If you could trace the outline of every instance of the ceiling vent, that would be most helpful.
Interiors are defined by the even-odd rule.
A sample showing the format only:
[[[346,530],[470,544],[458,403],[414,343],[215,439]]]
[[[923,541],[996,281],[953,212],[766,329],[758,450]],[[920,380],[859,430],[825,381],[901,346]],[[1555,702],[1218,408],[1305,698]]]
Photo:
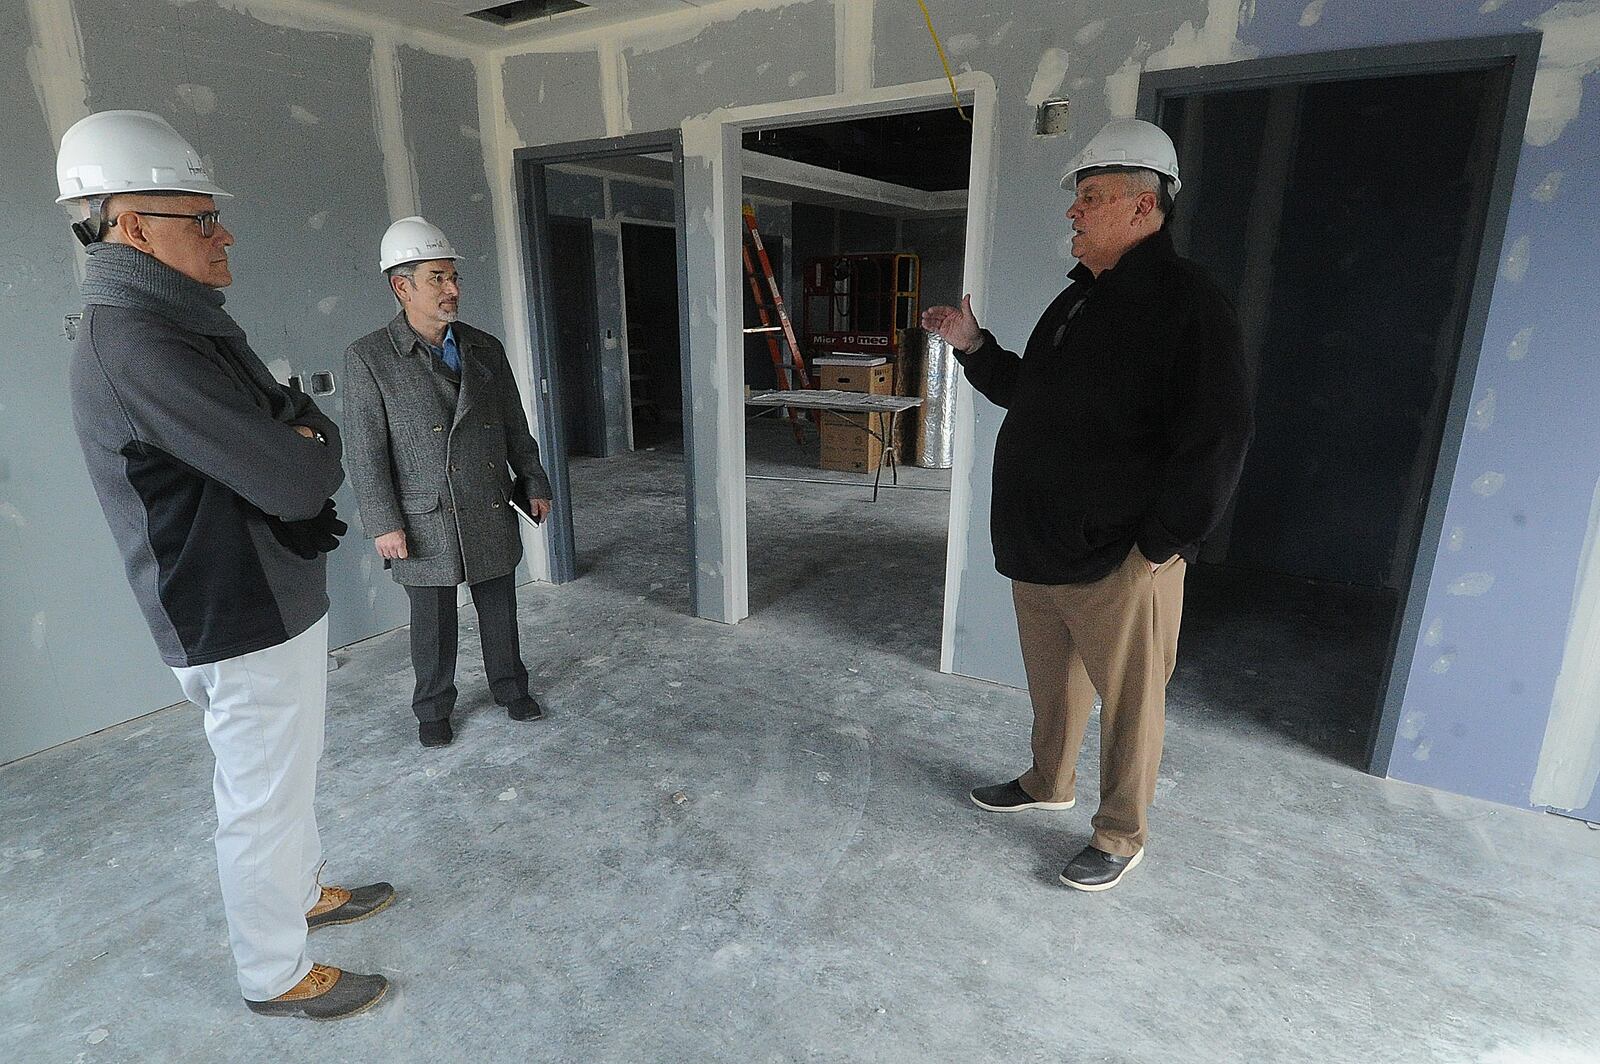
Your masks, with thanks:
[[[513,0],[513,2],[503,3],[468,13],[467,17],[506,27],[515,26],[538,19],[589,7],[591,5],[575,0]]]

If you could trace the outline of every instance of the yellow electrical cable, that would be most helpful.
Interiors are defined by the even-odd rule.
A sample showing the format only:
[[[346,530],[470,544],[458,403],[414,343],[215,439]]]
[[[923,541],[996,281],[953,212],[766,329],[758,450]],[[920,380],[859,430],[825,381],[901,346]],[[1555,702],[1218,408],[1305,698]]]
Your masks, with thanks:
[[[964,120],[971,124],[972,120],[963,109],[950,64],[941,40],[934,26],[933,21],[925,0],[917,0],[921,9],[929,32],[932,38],[949,82],[956,109]]]

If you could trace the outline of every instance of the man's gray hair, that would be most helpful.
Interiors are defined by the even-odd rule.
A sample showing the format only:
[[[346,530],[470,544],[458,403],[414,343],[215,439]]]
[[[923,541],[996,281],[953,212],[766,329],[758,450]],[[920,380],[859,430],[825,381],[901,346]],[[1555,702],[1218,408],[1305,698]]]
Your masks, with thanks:
[[[1173,212],[1174,198],[1170,192],[1170,181],[1163,175],[1153,170],[1141,168],[1132,168],[1126,171],[1128,189],[1136,195],[1148,190],[1156,195],[1158,209],[1164,218],[1169,218]]]
[[[386,276],[390,277],[401,276],[415,283],[415,274],[419,263],[415,262],[398,264],[389,268],[386,272]]]
[[[1174,211],[1175,203],[1172,193],[1170,180],[1156,171],[1143,167],[1121,166],[1107,166],[1085,171],[1079,175],[1079,179],[1094,174],[1122,174],[1127,178],[1125,189],[1136,195],[1149,191],[1156,195],[1158,209],[1164,219],[1170,219]]]

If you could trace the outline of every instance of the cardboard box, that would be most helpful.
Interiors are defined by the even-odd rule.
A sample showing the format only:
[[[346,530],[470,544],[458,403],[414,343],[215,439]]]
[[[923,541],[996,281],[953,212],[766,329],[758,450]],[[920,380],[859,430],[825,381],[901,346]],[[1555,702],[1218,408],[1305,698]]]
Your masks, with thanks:
[[[881,461],[883,448],[880,440],[857,426],[868,423],[881,435],[888,423],[887,414],[852,413],[848,415],[824,412],[821,426],[821,469],[870,473],[876,470]],[[894,366],[890,364],[870,365],[822,365],[816,367],[819,389],[886,395],[894,394]]]
[[[819,389],[858,392],[872,394],[893,394],[894,368],[890,363],[873,366],[845,366],[829,365],[815,367]]]
[[[821,468],[829,470],[870,473],[876,470],[882,459],[882,445],[879,440],[857,427],[837,420],[829,421],[836,415],[826,415],[821,430]]]

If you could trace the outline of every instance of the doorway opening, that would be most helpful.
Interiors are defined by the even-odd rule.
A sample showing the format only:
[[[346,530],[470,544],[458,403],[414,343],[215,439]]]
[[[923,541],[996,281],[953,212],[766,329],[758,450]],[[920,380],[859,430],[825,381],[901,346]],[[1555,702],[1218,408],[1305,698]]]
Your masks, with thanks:
[[[683,389],[677,282],[677,234],[673,228],[627,221],[621,227],[627,367],[629,374],[629,425],[633,449],[676,448],[681,454],[683,437]]]
[[[937,669],[940,662],[950,500],[956,364],[949,346],[919,329],[923,306],[960,301],[964,268],[973,127],[950,106],[866,116],[803,124],[797,117],[780,126],[747,125],[742,131],[742,202],[753,216],[765,262],[747,233],[742,272],[745,395],[810,389],[831,394],[904,396],[922,404],[889,420],[884,414],[748,405],[744,433],[750,612],[829,633],[833,641],[890,650]],[[790,324],[786,330],[778,313],[779,299]]]
[[[540,440],[557,499],[551,554],[552,578],[559,582],[582,576],[654,598],[675,611],[692,612],[691,480],[685,461],[688,404],[684,402],[685,310],[681,152],[675,135],[667,140],[638,137],[518,151],[519,179],[527,206],[530,304],[535,342],[534,373],[541,405]]]
[[[1180,252],[1205,264],[1234,300],[1257,381],[1256,434],[1235,499],[1188,578],[1184,639],[1189,674],[1228,686],[1198,701],[1235,710],[1347,764],[1383,772],[1401,697],[1394,664],[1411,656],[1459,438],[1505,217],[1532,66],[1527,38],[1307,56],[1145,76],[1140,113],[1166,128],[1177,146],[1184,183],[1170,227]]]

